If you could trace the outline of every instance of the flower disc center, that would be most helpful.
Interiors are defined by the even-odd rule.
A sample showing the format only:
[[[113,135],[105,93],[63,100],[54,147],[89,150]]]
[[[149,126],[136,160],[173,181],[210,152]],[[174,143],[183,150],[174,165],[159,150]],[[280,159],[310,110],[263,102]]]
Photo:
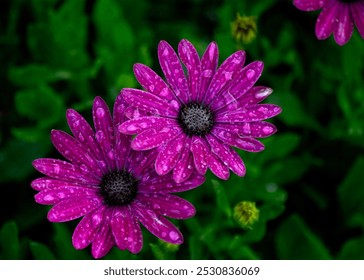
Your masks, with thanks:
[[[180,111],[178,120],[180,125],[186,134],[190,136],[196,135],[199,136],[203,136],[209,133],[213,126],[214,122],[213,114],[210,109],[206,106],[202,104],[194,102],[182,106]]]
[[[110,206],[117,206],[126,205],[133,201],[137,193],[137,188],[138,182],[131,173],[124,171],[113,171],[103,176],[102,181],[100,185],[101,190],[100,192],[103,197],[106,204]]]

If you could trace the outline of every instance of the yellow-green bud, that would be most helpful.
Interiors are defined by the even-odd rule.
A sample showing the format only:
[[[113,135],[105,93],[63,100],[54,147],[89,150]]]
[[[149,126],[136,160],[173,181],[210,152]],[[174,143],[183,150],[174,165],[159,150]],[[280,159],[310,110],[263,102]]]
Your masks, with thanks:
[[[233,38],[237,41],[245,44],[249,44],[250,43],[255,39],[257,31],[257,26],[255,17],[251,16],[241,16],[238,12],[236,19],[231,25],[231,30]]]
[[[233,217],[236,222],[242,227],[246,229],[251,229],[253,224],[259,219],[259,209],[256,208],[255,202],[245,201],[240,201],[234,208],[234,212]]]

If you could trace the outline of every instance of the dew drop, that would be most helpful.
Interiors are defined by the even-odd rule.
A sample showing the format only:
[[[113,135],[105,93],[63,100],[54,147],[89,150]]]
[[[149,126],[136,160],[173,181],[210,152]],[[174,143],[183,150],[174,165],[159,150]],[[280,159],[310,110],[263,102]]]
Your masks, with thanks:
[[[268,134],[269,134],[273,132],[273,128],[269,126],[265,126],[264,128],[263,126],[263,133]]]
[[[211,77],[213,73],[212,70],[205,70],[202,72],[202,76],[207,78]]]
[[[54,200],[54,197],[52,195],[48,194],[49,195],[44,196],[43,200],[45,201],[49,201],[47,202]]]
[[[85,139],[83,135],[81,134],[83,133],[79,133],[78,135],[78,139],[80,142],[84,142]]]
[[[179,236],[177,232],[173,231],[172,230],[169,234],[169,238],[170,237],[172,241],[177,241],[179,238]]]
[[[270,89],[263,89],[261,90],[255,94],[255,97],[258,98],[263,98],[271,94],[272,92],[272,90]]]
[[[169,54],[169,52],[167,48],[166,47],[163,51],[163,56],[168,56]]]
[[[105,137],[103,132],[100,130],[98,131],[97,131],[95,136],[97,141],[100,143],[104,140]]]
[[[54,170],[53,170],[55,174],[58,174],[60,171],[60,166],[57,164],[56,163],[53,167]]]
[[[254,77],[255,73],[256,72],[252,69],[248,69],[246,73],[246,77],[249,79],[252,79]]]
[[[100,118],[103,118],[105,115],[105,110],[102,108],[100,107],[96,109],[96,116]]]
[[[163,97],[168,96],[168,88],[164,88],[160,91],[159,95]]]

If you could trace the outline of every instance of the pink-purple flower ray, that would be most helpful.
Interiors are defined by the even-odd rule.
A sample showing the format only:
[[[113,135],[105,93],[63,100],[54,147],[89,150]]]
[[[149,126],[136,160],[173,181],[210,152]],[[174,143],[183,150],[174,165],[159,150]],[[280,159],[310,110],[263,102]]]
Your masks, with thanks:
[[[362,38],[364,38],[364,3],[358,2],[356,3],[352,3],[350,7],[351,13],[352,16],[355,24]]]
[[[194,171],[193,166],[193,157],[191,151],[190,153],[191,139],[193,138],[187,137],[185,143],[185,144],[181,153],[180,158],[173,169],[173,178],[176,183],[180,183],[188,179],[193,172]]]
[[[81,169],[74,165],[68,162],[60,160],[54,159],[45,158],[41,158],[33,161],[33,166],[40,172],[50,177],[57,179],[85,184],[93,185],[97,185],[99,183],[99,179],[85,169]]]
[[[199,174],[203,175],[206,173],[208,166],[208,156],[211,151],[208,145],[203,137],[194,136],[192,139],[191,146],[191,151],[193,155],[194,163],[196,169]]]
[[[220,123],[216,125],[217,130],[218,129],[227,131],[231,133],[234,133],[240,136],[246,137],[263,138],[268,137],[274,134],[277,130],[275,126],[271,123],[267,122],[258,121],[256,122],[249,122],[238,124],[224,123]]]
[[[129,89],[127,88],[122,90],[122,94],[124,98],[127,102],[133,106],[137,107],[146,111],[152,114],[154,114],[169,117],[177,117],[177,112],[175,108],[169,103],[163,99],[151,93],[140,90],[134,89]]]
[[[350,6],[348,5],[341,5],[341,7],[339,13],[337,17],[338,20],[334,22],[334,38],[337,44],[341,46],[347,43],[351,37],[354,29],[354,25],[350,11]]]
[[[212,135],[209,135],[206,137],[211,147],[212,151],[213,152],[217,155],[226,166],[236,174],[239,176],[244,176],[246,172],[246,169],[244,164],[242,160],[235,150],[225,144],[223,144],[217,139]]]
[[[169,87],[158,74],[156,74],[153,70],[146,66],[138,63],[134,65],[134,73],[136,78],[143,88],[151,93],[155,94],[157,96],[168,101],[174,99],[175,97],[173,93]]]
[[[325,1],[321,0],[294,0],[293,3],[298,9],[305,11],[312,11],[317,10],[323,7]]]
[[[139,224],[135,218],[131,210],[126,206],[124,207],[116,208],[113,216],[111,220],[111,226],[113,234],[114,234],[115,242],[119,249],[124,250],[126,249],[135,254],[140,252],[142,248],[143,244],[142,232]]]
[[[67,159],[72,163],[77,166],[87,165],[87,166],[95,171],[95,175],[100,178],[102,176],[102,172],[99,168],[96,162],[83,145],[78,141],[65,132],[57,130],[51,130],[51,140],[53,144],[60,153]]]
[[[95,238],[92,243],[91,251],[94,258],[100,258],[106,255],[111,249],[114,246],[115,242],[112,233],[110,223],[111,217],[114,209],[112,208],[107,208],[104,213],[103,221]]]
[[[186,200],[181,198],[174,195],[158,194],[140,194],[138,198],[141,201],[145,203],[148,207],[161,215],[172,218],[177,219],[185,219],[190,218],[194,216],[196,211],[194,206]]]
[[[53,205],[63,200],[70,198],[76,197],[95,196],[98,194],[98,189],[93,187],[89,188],[90,187],[80,187],[72,186],[72,187],[65,185],[55,188],[43,190],[35,195],[35,201],[40,204],[49,205]]]
[[[133,135],[131,134],[138,134],[144,131],[152,128],[155,129],[164,128],[162,127],[177,125],[176,120],[172,119],[154,116],[149,116],[147,117],[143,117],[136,119],[129,120],[121,124],[118,128],[118,129],[120,133]]]
[[[168,82],[176,97],[183,103],[187,103],[189,100],[188,98],[189,94],[188,88],[187,81],[184,75],[184,72],[177,55],[171,46],[165,41],[160,41],[158,48],[158,56],[160,65],[163,72]]]
[[[339,9],[341,5],[338,1],[328,1],[326,5],[323,8],[317,20],[315,30],[317,38],[321,40],[326,39],[333,33],[334,29],[334,23]]]
[[[201,59],[201,72],[200,91],[197,97],[196,101],[201,102],[205,97],[207,90],[216,71],[216,70],[218,63],[218,48],[217,43],[213,42],[208,45],[208,46],[206,50]]]
[[[201,64],[199,56],[194,46],[190,42],[186,40],[182,40],[178,46],[178,53],[181,60],[185,65],[188,72],[188,83],[190,95],[189,97],[189,101],[194,101],[198,100],[200,90],[201,68]]]
[[[160,146],[170,140],[175,138],[177,135],[181,134],[182,130],[179,127],[175,126],[169,126],[161,129],[151,129],[144,131],[136,136],[133,141],[132,140],[131,147],[135,150],[147,150]]]
[[[42,177],[37,179],[36,179],[31,182],[31,186],[34,190],[41,191],[49,189],[57,189],[61,187],[66,187],[70,188],[77,187],[92,188],[96,189],[99,187],[91,185],[80,184],[76,182],[69,182],[48,177]]]
[[[127,107],[124,113],[128,120],[129,119],[135,119],[147,116],[149,116],[149,113],[141,109],[137,108],[133,106],[128,106],[130,107]]]
[[[234,77],[237,73],[243,66],[245,62],[245,51],[237,51],[225,60],[218,69],[216,73],[213,77],[205,96],[204,101],[206,104],[210,104],[212,101],[217,99],[222,92],[222,90]]]
[[[183,243],[183,237],[180,231],[170,222],[162,216],[157,214],[152,210],[145,207],[145,205],[137,201],[132,204],[139,221],[142,223],[145,228],[157,237],[167,242],[174,244],[179,244]]]
[[[85,215],[76,227],[72,236],[72,243],[75,248],[79,250],[86,248],[95,238],[103,221],[104,213],[107,207],[103,205],[90,213]]]
[[[168,142],[160,152],[157,157],[155,163],[155,169],[158,175],[164,175],[168,173],[174,168],[178,161],[183,148],[185,143],[186,135],[183,134],[179,137],[177,136],[173,139]]]
[[[157,174],[151,174],[150,170],[154,170],[154,165],[156,157],[158,153],[156,149],[151,149],[153,150],[141,151],[131,151],[128,159],[128,163],[126,165],[126,169],[131,172],[133,172],[136,176],[145,177],[153,177]]]
[[[209,159],[208,164],[209,162],[209,167],[213,174],[214,174],[219,178],[225,180],[227,180],[229,177],[230,173],[228,168],[218,157],[218,156],[212,153],[209,154]]]
[[[69,198],[58,203],[52,207],[47,216],[49,221],[54,222],[64,222],[76,219],[89,213],[102,205],[102,199],[97,196],[87,196],[83,197],[77,197]]]

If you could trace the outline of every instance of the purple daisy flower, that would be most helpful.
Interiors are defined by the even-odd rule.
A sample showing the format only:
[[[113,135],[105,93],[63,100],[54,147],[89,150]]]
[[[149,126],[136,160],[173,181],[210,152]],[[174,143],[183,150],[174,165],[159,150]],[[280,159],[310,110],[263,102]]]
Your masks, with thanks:
[[[153,165],[156,155],[155,151],[137,152],[130,149],[131,136],[120,134],[116,128],[125,120],[125,111],[126,105],[119,94],[114,106],[113,119],[106,104],[102,98],[96,97],[93,104],[93,119],[96,133],[82,116],[72,109],[67,111],[67,120],[74,137],[62,131],[56,130],[51,131],[51,139],[55,147],[68,161],[46,158],[34,160],[33,164],[36,169],[47,176],[33,181],[30,185],[36,190],[40,192],[35,195],[36,202],[47,205],[54,205],[48,213],[48,219],[52,222],[64,222],[83,217],[73,233],[72,242],[75,249],[83,249],[92,243],[92,255],[96,258],[102,258],[115,245],[122,250],[128,250],[133,253],[138,253],[142,248],[143,243],[140,223],[153,234],[164,241],[175,244],[183,243],[183,237],[179,230],[163,216],[178,219],[191,218],[195,213],[195,207],[187,201],[170,193],[189,190],[198,186],[204,182],[204,177],[194,172],[188,181],[179,184],[174,182],[170,175],[160,176],[155,172]]]
[[[126,134],[137,134],[130,146],[135,150],[150,150],[157,147],[158,153],[155,164],[156,172],[162,176],[173,170],[173,177],[176,182],[182,182],[188,178],[194,170],[203,176],[208,168],[218,177],[226,180],[229,176],[229,169],[240,176],[244,176],[246,171],[243,161],[235,150],[231,146],[251,152],[258,152],[264,149],[263,144],[254,138],[270,136],[276,132],[276,128],[273,124],[262,121],[281,113],[281,108],[272,104],[257,104],[273,92],[270,88],[254,85],[262,73],[263,65],[262,61],[255,61],[243,67],[245,60],[245,51],[237,51],[225,60],[218,69],[218,48],[215,42],[210,43],[201,59],[193,45],[188,40],[182,40],[179,44],[178,49],[179,57],[167,42],[161,41],[158,47],[159,62],[168,84],[150,68],[141,64],[135,64],[134,69],[136,78],[146,91],[134,89],[122,89],[122,94],[125,99],[132,107],[146,111],[148,116],[140,116],[125,122],[119,126],[119,131]],[[187,79],[184,74],[184,70],[179,58],[187,69]]]
[[[342,46],[348,42],[352,35],[355,23],[362,38],[364,38],[364,0],[294,0],[293,3],[298,9],[305,11],[310,11],[322,9],[316,23],[316,37],[321,40],[326,39],[333,33],[334,34],[334,38],[337,44]]]

